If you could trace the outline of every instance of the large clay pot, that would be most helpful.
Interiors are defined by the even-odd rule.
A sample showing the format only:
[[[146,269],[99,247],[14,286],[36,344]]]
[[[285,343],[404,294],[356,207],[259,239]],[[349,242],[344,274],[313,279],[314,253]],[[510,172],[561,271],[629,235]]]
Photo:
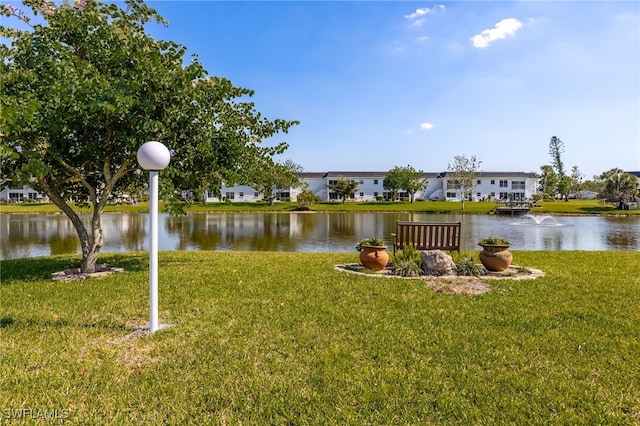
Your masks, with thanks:
[[[361,247],[362,249],[359,255],[360,263],[367,268],[374,270],[381,270],[385,268],[389,260],[389,256],[386,251],[387,247],[385,246],[374,246],[362,245]]]
[[[513,257],[511,253],[507,250],[510,246],[498,245],[482,245],[483,249],[479,255],[480,261],[487,270],[495,272],[500,272],[506,270],[511,264]]]

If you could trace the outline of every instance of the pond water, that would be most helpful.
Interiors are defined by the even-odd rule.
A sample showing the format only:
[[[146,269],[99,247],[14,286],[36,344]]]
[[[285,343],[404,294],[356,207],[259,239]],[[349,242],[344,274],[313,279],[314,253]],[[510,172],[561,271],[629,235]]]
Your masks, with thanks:
[[[203,213],[177,217],[159,214],[159,251],[186,250],[288,251],[325,252],[353,251],[359,239],[378,236],[391,245],[396,220],[431,221],[462,221],[462,250],[478,250],[477,240],[490,236],[498,236],[512,241],[512,250],[609,250],[640,251],[640,217],[582,216],[517,216],[425,214],[413,213]],[[80,252],[79,240],[71,223],[64,215],[36,215],[2,214],[0,218],[0,259],[21,258]],[[148,250],[148,214],[104,214],[103,219],[105,242],[102,252]],[[82,220],[90,221],[88,215]]]

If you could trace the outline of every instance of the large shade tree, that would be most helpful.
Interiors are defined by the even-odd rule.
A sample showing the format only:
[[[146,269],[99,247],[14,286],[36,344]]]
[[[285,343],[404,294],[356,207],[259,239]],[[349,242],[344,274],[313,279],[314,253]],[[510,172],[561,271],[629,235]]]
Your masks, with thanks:
[[[159,140],[169,148],[172,156],[171,165],[162,173],[161,190],[171,200],[188,190],[218,189],[223,181],[229,183],[248,181],[255,163],[273,165],[272,157],[286,150],[286,142],[266,146],[262,141],[288,129],[297,122],[263,118],[250,100],[252,90],[236,87],[226,78],[210,77],[196,56],[185,62],[185,47],[170,41],[154,40],[144,29],[150,22],[167,23],[160,15],[141,0],[128,0],[124,3],[106,4],[91,0],[59,4],[41,0],[22,0],[31,12],[0,5],[2,15],[13,18],[14,28],[2,26],[0,35],[10,41],[0,45],[0,84],[2,177],[9,177],[16,183],[26,183],[45,194],[71,219],[80,239],[83,258],[81,268],[84,272],[93,272],[103,242],[101,215],[111,195],[123,188],[138,187],[146,182],[146,175],[140,171],[136,159],[137,150],[146,141]],[[71,200],[91,204],[93,214],[87,227],[72,207]],[[34,24],[36,14],[40,23]]]

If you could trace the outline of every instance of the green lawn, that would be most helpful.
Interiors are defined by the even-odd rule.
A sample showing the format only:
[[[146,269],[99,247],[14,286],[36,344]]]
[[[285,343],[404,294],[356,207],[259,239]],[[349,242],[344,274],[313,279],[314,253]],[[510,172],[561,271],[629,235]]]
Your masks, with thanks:
[[[414,203],[404,202],[348,202],[344,203],[334,202],[328,202],[316,203],[311,206],[311,211],[344,212],[395,212],[446,213],[476,213],[485,214],[491,212],[495,207],[495,202],[466,202],[464,212],[460,202],[428,201],[418,201]],[[605,204],[597,200],[571,200],[567,202],[562,201],[550,202],[540,202],[538,207],[532,209],[532,213],[569,214],[613,214],[640,215],[640,210],[623,211],[617,209],[613,204]],[[271,206],[267,203],[242,203],[194,203],[187,212],[288,212],[295,211],[298,207],[297,203],[285,202],[279,202]],[[52,204],[32,203],[19,204],[0,204],[0,213],[60,213],[59,209]],[[148,203],[140,203],[134,206],[128,205],[110,205],[106,207],[105,212],[148,212]],[[88,213],[90,209],[77,209]]]
[[[490,281],[492,292],[474,296],[441,295],[428,289],[423,281],[361,276],[333,270],[334,264],[357,261],[357,253],[201,252],[160,252],[160,321],[174,326],[134,340],[126,337],[148,320],[148,259],[145,253],[107,253],[100,260],[126,269],[125,273],[79,282],[51,282],[49,273],[79,264],[78,256],[66,256],[3,261],[1,265],[0,304],[0,413],[6,420],[9,409],[59,410],[70,424],[308,424],[320,425],[373,424],[596,424],[640,424],[640,254],[635,252],[572,252],[514,251],[514,263],[543,270],[547,275],[532,281]]]

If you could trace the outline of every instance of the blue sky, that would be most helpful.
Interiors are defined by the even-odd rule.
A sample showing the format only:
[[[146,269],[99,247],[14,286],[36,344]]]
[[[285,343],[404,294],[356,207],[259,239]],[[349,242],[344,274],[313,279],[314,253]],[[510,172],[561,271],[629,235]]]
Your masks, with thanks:
[[[276,140],[286,140],[291,146],[284,156],[302,165],[306,171],[368,170],[385,171],[405,164],[426,172],[443,171],[456,155],[477,156],[484,171],[540,171],[540,166],[550,163],[549,138],[559,136],[566,147],[562,158],[568,171],[576,164],[588,179],[614,167],[640,171],[640,2],[602,2],[536,1],[504,2],[445,2],[321,1],[217,2],[158,1],[149,3],[169,20],[169,28],[152,30],[156,36],[182,43],[197,55],[211,75],[225,76],[238,86],[254,89],[256,108],[270,118],[298,119],[301,124]]]
[[[426,172],[444,171],[456,155],[478,156],[482,170],[536,172],[551,160],[548,150],[549,138],[557,135],[566,145],[562,158],[568,172],[575,164],[588,179],[614,167],[640,171],[640,1],[478,1],[430,2],[414,1],[255,1],[148,1],[170,24],[149,29],[156,38],[172,40],[188,47],[189,54],[197,54],[210,75],[224,76],[238,86],[255,90],[255,108],[269,118],[297,119],[302,123],[274,140],[286,140],[290,147],[281,159],[291,159],[309,171],[369,170],[384,171],[407,164]]]

